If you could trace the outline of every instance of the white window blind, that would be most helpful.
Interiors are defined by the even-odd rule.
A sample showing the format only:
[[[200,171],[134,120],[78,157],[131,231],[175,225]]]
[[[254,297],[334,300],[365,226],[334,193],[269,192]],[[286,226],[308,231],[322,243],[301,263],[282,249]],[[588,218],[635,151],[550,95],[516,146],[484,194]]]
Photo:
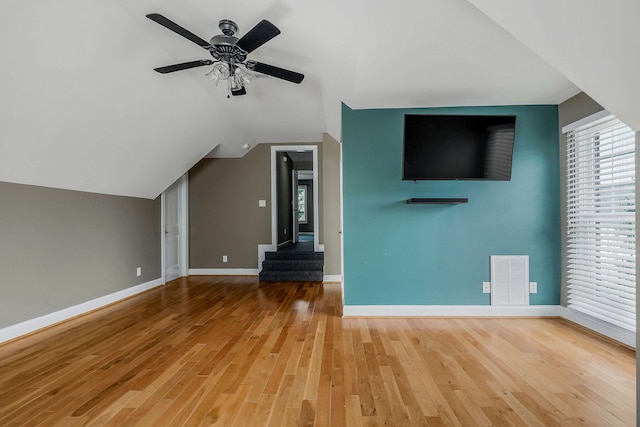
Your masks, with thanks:
[[[577,127],[567,133],[567,253],[568,307],[622,328],[635,332],[635,287],[635,133],[612,115],[608,115]]]

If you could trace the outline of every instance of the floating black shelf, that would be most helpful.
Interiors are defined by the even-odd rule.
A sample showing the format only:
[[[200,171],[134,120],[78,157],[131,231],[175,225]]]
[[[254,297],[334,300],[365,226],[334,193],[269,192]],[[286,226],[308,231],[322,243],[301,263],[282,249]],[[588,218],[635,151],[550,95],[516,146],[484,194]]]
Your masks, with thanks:
[[[453,205],[458,204],[468,203],[468,198],[411,198],[406,201],[407,204],[449,204]]]

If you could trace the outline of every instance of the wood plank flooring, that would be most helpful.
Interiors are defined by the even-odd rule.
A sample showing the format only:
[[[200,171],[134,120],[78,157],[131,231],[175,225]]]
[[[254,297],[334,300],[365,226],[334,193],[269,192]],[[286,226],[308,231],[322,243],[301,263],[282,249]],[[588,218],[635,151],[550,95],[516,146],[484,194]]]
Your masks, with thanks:
[[[184,279],[0,347],[0,425],[5,426],[130,426],[188,426],[211,425],[234,426],[473,426],[480,425],[513,426],[635,426],[635,352],[556,319],[343,319],[339,284],[273,283],[259,285],[254,277],[193,277]]]

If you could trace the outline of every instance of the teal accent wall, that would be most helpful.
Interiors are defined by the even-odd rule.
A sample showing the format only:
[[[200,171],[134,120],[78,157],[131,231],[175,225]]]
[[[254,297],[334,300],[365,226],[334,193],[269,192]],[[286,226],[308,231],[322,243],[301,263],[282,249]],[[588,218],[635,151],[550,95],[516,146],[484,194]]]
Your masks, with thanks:
[[[530,295],[530,304],[560,304],[561,265],[560,252],[559,139],[557,106],[515,106],[406,109],[353,110],[343,104],[342,118],[343,136],[344,248],[344,293],[346,305],[489,305],[491,296],[482,293],[482,281],[490,281],[490,255],[530,255],[530,281],[538,281],[538,293]],[[403,124],[406,113],[417,114],[454,114],[517,115],[517,120],[511,181],[402,181]],[[406,200],[414,197],[467,197],[470,203],[458,205],[407,205]]]

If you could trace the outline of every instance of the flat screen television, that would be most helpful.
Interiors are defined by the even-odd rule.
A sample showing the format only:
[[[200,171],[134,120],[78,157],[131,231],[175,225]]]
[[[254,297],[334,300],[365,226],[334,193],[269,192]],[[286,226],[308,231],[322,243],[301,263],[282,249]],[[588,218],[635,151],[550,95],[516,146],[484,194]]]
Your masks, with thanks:
[[[507,181],[511,179],[512,160],[516,120],[515,116],[469,115],[409,115],[405,115],[403,157],[403,180],[488,180]]]

